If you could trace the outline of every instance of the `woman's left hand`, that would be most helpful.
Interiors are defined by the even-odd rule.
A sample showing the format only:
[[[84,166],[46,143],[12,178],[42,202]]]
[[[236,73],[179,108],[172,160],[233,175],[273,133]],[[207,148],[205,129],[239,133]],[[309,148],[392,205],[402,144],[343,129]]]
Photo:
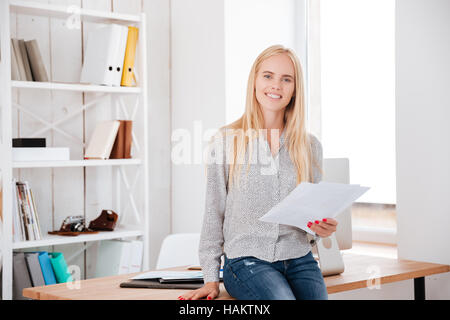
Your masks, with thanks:
[[[308,227],[318,235],[324,238],[329,237],[332,233],[336,231],[336,228],[338,224],[337,220],[336,220],[332,218],[326,218],[321,221],[317,221],[311,222],[308,223]]]

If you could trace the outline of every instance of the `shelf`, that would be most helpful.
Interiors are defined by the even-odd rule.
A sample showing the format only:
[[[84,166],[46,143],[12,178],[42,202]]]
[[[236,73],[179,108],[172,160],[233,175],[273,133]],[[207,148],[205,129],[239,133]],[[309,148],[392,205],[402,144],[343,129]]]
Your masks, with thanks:
[[[13,226],[15,211],[14,197],[4,197],[1,205],[3,210],[3,224],[0,228],[3,235],[1,249],[6,249],[0,262],[2,289],[0,293],[0,299],[9,300],[13,298],[13,250],[27,249],[32,250],[43,250],[49,246],[60,246],[62,253],[71,252],[72,258],[88,249],[87,243],[93,244],[102,240],[140,237],[143,243],[142,267],[147,270],[149,266],[149,195],[148,145],[148,107],[147,46],[143,45],[137,47],[139,58],[138,74],[142,75],[139,87],[117,87],[91,84],[75,82],[52,82],[12,81],[9,72],[0,74],[0,82],[5,84],[7,89],[2,96],[2,107],[0,107],[0,154],[0,174],[5,188],[4,193],[13,194],[13,184],[9,182],[19,168],[32,168],[32,174],[39,174],[34,170],[42,168],[63,168],[54,172],[58,175],[68,168],[105,167],[105,176],[98,177],[99,181],[93,181],[92,187],[85,182],[82,190],[74,189],[72,180],[82,182],[86,180],[82,169],[72,177],[48,188],[44,197],[56,196],[62,190],[68,193],[75,191],[79,196],[62,203],[55,203],[43,210],[50,220],[79,205],[75,201],[87,201],[87,196],[95,202],[97,198],[106,196],[101,184],[103,180],[110,183],[114,194],[107,205],[122,210],[122,216],[130,216],[133,225],[118,225],[113,232],[102,232],[71,237],[67,236],[50,235],[46,232],[53,227],[48,220],[40,227],[44,231],[42,240],[14,242]],[[48,114],[28,113],[49,128],[55,129],[63,123],[71,128],[75,124],[83,130],[85,123],[69,123],[69,119],[104,98],[112,98],[111,103],[118,102],[115,109],[116,117],[122,117],[136,122],[143,131],[136,139],[135,143],[144,146],[137,159],[85,160],[80,156],[73,160],[57,161],[11,161],[11,142],[15,131],[22,126],[32,131],[36,126],[28,127],[28,122],[16,117],[16,109],[26,111],[20,104],[15,102],[14,95],[18,94],[26,96],[28,100],[44,98],[44,104],[48,100],[46,96],[41,97],[36,93],[45,92],[75,93],[67,98],[64,103],[79,105],[81,93],[96,95],[89,103],[83,103],[82,108],[52,123],[53,118],[47,119]],[[139,42],[147,44],[146,14],[136,8],[131,14],[112,12],[110,1],[96,3],[94,10],[82,8],[82,1],[56,1],[0,0],[0,30],[2,40],[14,37],[16,29],[22,31],[16,36],[30,34],[45,36],[50,28],[57,28],[55,33],[72,31],[67,38],[55,37],[52,32],[48,41],[63,44],[75,41],[76,51],[66,57],[78,57],[83,48],[78,36],[83,34],[83,28],[71,23],[81,21],[88,24],[94,28],[113,23],[125,26],[134,26],[140,29]],[[129,110],[123,100],[124,96],[135,98],[133,110]],[[69,76],[80,71],[74,66],[67,65],[67,70],[60,71]],[[46,187],[52,176],[46,176],[44,181],[36,181],[35,188]],[[10,46],[9,41],[1,41],[0,46],[1,52],[9,53]],[[104,118],[104,113],[94,112],[92,120],[98,121]],[[9,59],[2,66],[6,71],[12,67]],[[86,257],[80,257],[79,262],[81,269],[86,262]],[[69,136],[63,126],[59,133]],[[8,155],[7,160],[1,159],[4,152]],[[24,169],[25,176],[31,173]],[[79,138],[77,142],[76,147],[80,144]],[[75,255],[72,249],[77,249]]]
[[[141,236],[143,235],[143,232],[139,230],[123,228],[116,228],[115,231],[110,232],[106,231],[100,231],[96,234],[92,234],[75,236],[67,236],[49,235],[45,235],[43,240],[31,241],[27,241],[17,242],[12,244],[13,249],[20,249],[56,245],[60,245],[78,243],[96,241],[130,237]]]
[[[96,85],[86,84],[70,83],[48,82],[26,81],[19,81],[15,80],[11,82],[11,86],[14,88],[37,89],[54,90],[85,92],[113,93],[128,94],[135,94],[141,92],[141,87],[119,87]]]
[[[117,23],[121,24],[134,23],[139,23],[141,20],[139,15],[124,14],[102,11],[81,8],[77,6],[66,6],[58,5],[15,0],[10,0],[10,11],[14,13],[37,16],[46,16],[55,18],[66,19],[73,15],[79,15],[81,20],[84,21],[100,23]]]
[[[63,167],[81,167],[104,166],[110,166],[133,165],[139,165],[143,162],[139,159],[112,159],[110,160],[79,160],[57,161],[19,161],[13,162],[12,168],[40,168]]]

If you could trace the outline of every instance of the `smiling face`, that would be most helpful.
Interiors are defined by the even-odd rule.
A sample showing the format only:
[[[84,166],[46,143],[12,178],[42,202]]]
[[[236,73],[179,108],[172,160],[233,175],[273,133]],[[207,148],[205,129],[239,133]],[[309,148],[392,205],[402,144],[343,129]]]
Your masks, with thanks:
[[[291,60],[287,54],[283,53],[272,56],[261,62],[259,69],[256,74],[255,81],[255,91],[257,100],[262,108],[266,111],[279,111],[284,109],[290,102],[295,89],[295,75],[294,66]]]

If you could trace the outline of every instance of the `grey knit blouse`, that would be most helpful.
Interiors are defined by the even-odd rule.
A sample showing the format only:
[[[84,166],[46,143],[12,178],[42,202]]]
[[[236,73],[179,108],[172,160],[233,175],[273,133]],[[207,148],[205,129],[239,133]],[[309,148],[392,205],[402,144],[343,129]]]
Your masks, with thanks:
[[[204,282],[219,281],[219,270],[223,253],[229,258],[252,256],[270,262],[301,257],[307,254],[311,249],[306,232],[296,227],[280,224],[259,221],[258,219],[289,194],[297,185],[296,169],[285,146],[285,137],[284,130],[280,137],[280,144],[279,151],[273,158],[268,142],[263,138],[257,139],[252,148],[253,151],[247,178],[247,163],[243,164],[241,168],[239,190],[235,184],[228,192],[228,177],[229,165],[226,164],[225,146],[230,146],[228,138],[216,138],[215,146],[210,149],[210,159],[207,165],[207,176],[206,203],[199,247],[199,260],[204,274]],[[309,134],[313,156],[318,164],[322,168],[322,145],[314,135]],[[318,183],[321,179],[321,171],[313,165],[313,182]],[[248,150],[244,159],[248,159]]]

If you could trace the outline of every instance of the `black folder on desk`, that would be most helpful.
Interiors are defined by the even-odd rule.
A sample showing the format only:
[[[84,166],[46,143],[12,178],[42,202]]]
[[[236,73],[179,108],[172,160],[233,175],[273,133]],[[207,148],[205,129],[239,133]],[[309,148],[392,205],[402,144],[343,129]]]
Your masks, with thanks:
[[[164,282],[160,282],[160,279],[146,279],[144,280],[130,280],[126,282],[121,283],[120,286],[122,288],[142,288],[165,289],[196,289],[201,288],[204,284],[203,279],[197,280],[185,280],[174,282],[170,281]]]

